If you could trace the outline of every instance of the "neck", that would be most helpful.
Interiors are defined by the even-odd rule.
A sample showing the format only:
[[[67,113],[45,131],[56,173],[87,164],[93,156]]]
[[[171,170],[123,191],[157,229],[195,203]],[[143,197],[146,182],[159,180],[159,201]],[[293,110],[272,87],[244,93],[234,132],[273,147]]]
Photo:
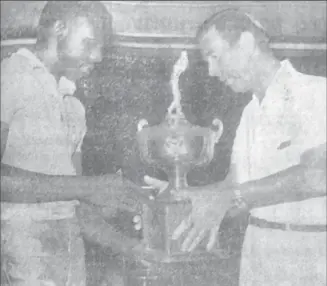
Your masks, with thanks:
[[[254,59],[255,73],[253,74],[257,75],[255,78],[254,87],[252,91],[255,94],[261,104],[262,101],[265,96],[266,92],[273,80],[276,74],[279,69],[281,64],[280,63],[277,59],[272,56],[262,54],[258,54],[258,56]],[[257,64],[260,63],[259,65]]]
[[[54,77],[55,77],[58,81],[60,77],[60,73],[56,67],[57,59],[55,51],[50,48],[50,45],[46,45],[48,46],[36,46],[36,50],[35,53],[36,55]]]

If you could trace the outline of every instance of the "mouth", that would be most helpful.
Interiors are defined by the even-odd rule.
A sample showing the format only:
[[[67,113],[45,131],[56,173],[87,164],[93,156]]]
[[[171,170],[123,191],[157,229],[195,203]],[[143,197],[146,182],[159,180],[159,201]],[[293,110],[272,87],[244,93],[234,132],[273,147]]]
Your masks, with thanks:
[[[232,85],[241,78],[237,76],[228,76],[230,77],[225,77],[223,81],[225,83],[228,85]]]

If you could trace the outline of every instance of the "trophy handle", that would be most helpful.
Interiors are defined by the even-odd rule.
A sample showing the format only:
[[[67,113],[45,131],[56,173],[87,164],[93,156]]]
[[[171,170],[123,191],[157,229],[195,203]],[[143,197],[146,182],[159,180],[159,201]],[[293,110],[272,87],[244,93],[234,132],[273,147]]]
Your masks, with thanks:
[[[199,128],[199,133],[203,133],[204,137],[203,148],[199,157],[201,160],[195,163],[197,164],[194,165],[202,165],[202,166],[210,163],[213,158],[214,154],[214,150],[215,144],[217,144],[222,135],[224,130],[222,121],[217,118],[215,118],[212,122],[211,130],[207,128]]]
[[[208,150],[207,153],[209,160],[210,161],[211,161],[214,155],[214,152],[215,146],[219,141],[223,133],[224,128],[221,120],[217,118],[213,119],[210,133],[211,133],[205,145]]]
[[[223,124],[221,120],[217,118],[215,118],[212,122],[213,129],[217,129],[216,131],[212,131],[213,133],[212,135],[214,144],[218,143],[218,142],[222,135],[224,130],[224,128]]]
[[[149,164],[153,164],[154,162],[149,155],[148,140],[149,142],[149,129],[147,129],[149,126],[148,121],[144,119],[141,119],[138,124],[137,127],[137,139],[139,143],[140,156]]]

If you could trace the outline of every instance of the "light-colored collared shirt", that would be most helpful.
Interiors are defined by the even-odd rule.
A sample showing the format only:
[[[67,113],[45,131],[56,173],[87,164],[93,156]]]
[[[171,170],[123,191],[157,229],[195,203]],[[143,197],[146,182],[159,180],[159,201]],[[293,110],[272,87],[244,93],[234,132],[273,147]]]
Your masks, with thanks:
[[[1,63],[1,121],[9,124],[9,131],[6,148],[2,159],[3,163],[27,170],[46,174],[59,175],[76,175],[72,160],[73,152],[79,151],[86,131],[85,110],[83,105],[77,98],[61,93],[61,89],[72,94],[75,90],[75,85],[64,78],[60,79],[59,86],[55,78],[36,57],[33,53],[26,49],[21,49]]]
[[[57,82],[55,78],[32,52],[27,49],[20,49],[1,63],[1,121],[9,124],[9,130],[6,147],[2,159],[2,163],[29,171],[52,175],[76,175],[76,171],[71,158],[75,152],[80,152],[81,147],[86,131],[85,109],[82,103],[76,98],[72,96],[76,88],[74,83],[63,77]],[[32,205],[23,205],[7,204],[2,207],[2,219],[14,214],[21,213],[44,213],[45,218],[51,216],[49,210],[53,209],[56,214],[59,208],[59,217],[62,212],[65,217],[68,212],[66,206],[71,209],[71,205],[75,205],[77,201],[72,202],[63,202]],[[39,214],[38,218],[43,217]]]
[[[239,183],[262,178],[278,172],[300,163],[300,157],[303,152],[326,142],[326,78],[302,74],[294,69],[290,62],[286,60],[281,63],[281,67],[267,91],[261,105],[255,95],[248,105],[244,109],[234,142],[232,157],[232,162],[236,168],[237,178]],[[302,224],[321,223],[326,223],[326,197],[307,200],[300,202],[285,203],[271,206],[253,209],[251,215],[271,221]]]

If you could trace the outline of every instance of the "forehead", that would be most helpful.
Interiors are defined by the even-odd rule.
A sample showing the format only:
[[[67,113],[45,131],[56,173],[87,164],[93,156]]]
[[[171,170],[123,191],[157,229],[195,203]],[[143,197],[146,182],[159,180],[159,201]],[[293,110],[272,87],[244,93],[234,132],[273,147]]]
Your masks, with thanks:
[[[72,37],[82,39],[80,40],[87,39],[94,39],[98,41],[103,42],[103,30],[100,24],[100,21],[93,20],[86,17],[77,17],[71,21],[70,24],[70,34]]]
[[[222,37],[219,33],[215,28],[216,27],[211,27],[203,36],[200,41],[200,47],[203,54],[206,55],[214,53],[217,55],[217,54],[221,54],[227,49],[230,47],[229,43],[225,40]]]

